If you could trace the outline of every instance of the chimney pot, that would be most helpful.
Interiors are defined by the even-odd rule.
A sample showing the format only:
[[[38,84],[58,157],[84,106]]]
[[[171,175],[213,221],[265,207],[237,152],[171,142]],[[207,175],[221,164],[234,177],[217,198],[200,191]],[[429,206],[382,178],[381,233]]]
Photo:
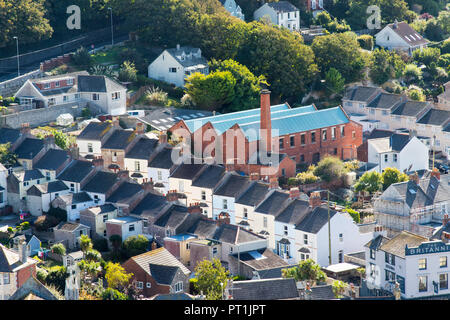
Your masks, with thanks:
[[[435,177],[436,179],[440,180],[440,172],[437,168],[433,168],[432,173],[431,171],[431,176]]]
[[[310,196],[309,202],[311,207],[314,208],[320,206],[322,202],[321,199],[320,193],[318,192],[312,192]]]
[[[420,180],[418,175],[416,171],[415,173],[414,173],[409,176],[410,180],[414,182],[418,185]]]
[[[271,124],[270,101],[270,91],[266,89],[261,90],[260,99],[261,99],[260,104],[260,135],[262,142],[262,147],[266,149],[265,151],[270,152],[272,149],[271,144],[272,140],[271,129]]]
[[[166,143],[168,142],[168,138],[167,133],[166,131],[162,131],[159,136],[159,142],[161,145]]]

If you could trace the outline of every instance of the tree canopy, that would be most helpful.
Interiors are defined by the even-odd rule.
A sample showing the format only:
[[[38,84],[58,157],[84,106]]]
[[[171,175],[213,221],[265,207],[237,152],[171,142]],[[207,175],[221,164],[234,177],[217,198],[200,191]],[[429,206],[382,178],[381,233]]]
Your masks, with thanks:
[[[324,272],[322,271],[320,266],[311,259],[298,262],[298,266],[291,268],[286,269],[282,269],[282,274],[284,278],[293,278],[297,281],[317,281],[324,282],[327,278]]]
[[[216,258],[211,261],[207,260],[202,261],[195,267],[195,277],[197,281],[195,283],[195,289],[199,292],[203,292],[207,300],[221,300],[225,289],[227,285],[228,276],[229,274],[221,264],[219,259]]]

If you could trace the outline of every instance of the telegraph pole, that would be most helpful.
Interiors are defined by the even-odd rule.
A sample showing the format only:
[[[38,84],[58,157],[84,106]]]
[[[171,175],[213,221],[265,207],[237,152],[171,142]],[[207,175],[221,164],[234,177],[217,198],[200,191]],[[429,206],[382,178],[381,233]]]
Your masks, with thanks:
[[[328,216],[328,228],[329,252],[329,265],[333,264],[332,263],[331,248],[331,232],[330,215],[330,209],[329,194],[329,190],[327,190],[327,198]]]
[[[17,66],[18,78],[20,75],[20,67],[19,56],[19,52],[18,37],[16,36],[12,37],[16,40],[16,44],[17,58]]]

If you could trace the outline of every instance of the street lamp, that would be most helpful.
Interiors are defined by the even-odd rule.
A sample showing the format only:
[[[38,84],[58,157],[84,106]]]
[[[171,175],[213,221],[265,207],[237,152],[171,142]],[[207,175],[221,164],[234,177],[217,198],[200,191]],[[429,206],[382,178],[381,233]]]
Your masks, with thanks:
[[[17,36],[12,37],[16,40],[17,56],[17,68],[18,76],[20,76],[19,59],[19,53],[18,38]]]
[[[112,8],[110,7],[108,7],[108,10],[110,10],[111,24],[111,32],[112,42],[112,46],[114,46],[114,41],[113,26],[113,21]]]

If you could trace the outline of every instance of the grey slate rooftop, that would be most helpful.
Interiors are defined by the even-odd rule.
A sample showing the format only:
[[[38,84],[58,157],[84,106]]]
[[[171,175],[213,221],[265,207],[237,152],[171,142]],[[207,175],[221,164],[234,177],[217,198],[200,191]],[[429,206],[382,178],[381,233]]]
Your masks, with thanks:
[[[60,180],[79,183],[89,175],[95,168],[90,161],[73,160],[59,175],[57,178]]]
[[[430,109],[426,114],[417,121],[417,123],[424,124],[442,126],[442,125],[446,125],[448,123],[446,122],[450,120],[450,111],[444,110],[434,109]]]
[[[289,2],[287,1],[280,1],[278,2],[273,2],[267,3],[269,6],[278,12],[289,12],[298,11],[299,9],[297,8]]]
[[[136,183],[128,182],[123,182],[106,200],[107,202],[118,203],[124,203],[129,201],[134,196],[139,192],[143,190],[141,185]]]
[[[116,149],[120,150],[124,149],[132,142],[136,135],[134,131],[130,130],[125,130],[119,129],[114,131],[112,135],[108,138],[102,147],[102,148],[107,149]]]
[[[195,222],[187,231],[188,233],[197,235],[199,237],[211,239],[214,235],[215,232],[217,228],[217,221],[205,218],[202,218]]]
[[[208,165],[206,169],[199,174],[192,182],[192,186],[197,187],[205,188],[209,188],[211,189],[215,187],[223,177],[225,170],[226,169],[222,166],[216,165]]]
[[[266,248],[264,249],[255,250],[236,254],[238,253],[232,254],[236,259],[240,258],[241,262],[250,267],[254,270],[262,271],[263,274],[265,270],[270,270],[275,268],[280,270],[280,275],[276,278],[281,277],[281,268],[288,268],[290,265],[279,256],[270,249]],[[276,273],[275,271],[271,273]]]
[[[163,285],[171,285],[175,276],[177,272],[180,268],[177,266],[169,266],[153,264],[150,264],[150,271],[152,276],[158,284]]]
[[[183,164],[178,165],[171,175],[171,178],[183,179],[192,180],[196,175],[200,173],[202,169],[206,168],[207,164],[187,164],[183,163]]]
[[[425,39],[419,34],[410,26],[405,22],[399,22],[395,23],[392,23],[388,25],[394,32],[402,38],[405,42],[411,46],[416,46],[428,43],[428,40]]]
[[[233,283],[232,295],[235,300],[269,300],[292,299],[298,298],[299,296],[295,280],[292,278],[280,278],[278,279],[247,280],[245,281],[237,281]]]
[[[300,200],[297,199],[290,201],[290,203],[282,209],[278,213],[275,218],[276,221],[288,224],[295,224],[307,217],[310,211],[309,202]]]
[[[380,250],[387,252],[399,257],[404,258],[405,256],[405,249],[406,245],[409,247],[416,247],[425,242],[429,240],[429,239],[407,231],[403,231],[391,239],[386,241],[380,246]]]
[[[257,212],[267,214],[275,215],[279,212],[282,207],[284,202],[290,197],[287,193],[276,190],[275,191],[271,193],[268,197],[255,208],[255,212]]]
[[[373,98],[376,93],[382,91],[378,88],[374,87],[370,87],[358,86],[359,87],[351,88],[347,89],[346,93],[345,94],[344,99],[354,101],[364,102],[368,102],[371,98]]]
[[[82,189],[84,191],[102,194],[106,194],[108,190],[110,190],[114,184],[120,180],[116,174],[112,172],[108,171],[98,171],[92,176],[88,182]]]
[[[155,150],[158,144],[158,140],[156,139],[140,138],[136,143],[126,154],[125,157],[127,158],[138,159],[149,160],[149,159],[151,155]]]
[[[168,204],[165,197],[161,195],[155,194],[150,192],[143,198],[131,212],[134,215],[143,216],[150,215],[155,216],[159,214],[161,209]]]
[[[301,222],[297,224],[295,229],[310,233],[316,233],[324,226],[328,223],[328,209],[324,207],[316,207],[301,220]],[[330,220],[337,212],[330,209]]]
[[[237,203],[250,206],[255,206],[261,202],[267,194],[269,192],[269,188],[267,184],[259,182],[254,182],[251,186],[236,199],[235,203]]]
[[[417,117],[420,113],[421,112],[427,108],[429,104],[427,102],[413,101],[407,101],[403,103],[402,103],[390,113],[393,115],[400,115],[404,116]]]
[[[18,140],[21,135],[21,134],[20,130],[16,129],[6,128],[7,127],[4,127],[0,128],[0,144],[4,144],[9,143],[13,144],[14,142]]]
[[[52,193],[69,190],[69,189],[65,183],[59,180],[55,180],[57,181],[52,181],[44,184],[40,184],[32,186],[29,190],[28,188],[27,194],[41,194]],[[37,189],[35,190],[33,192],[33,189]]]
[[[218,241],[223,243],[236,244],[240,244],[260,240],[264,239],[264,238],[251,232],[239,227],[235,225],[225,224],[221,224],[216,230],[212,238],[212,240]]]
[[[70,157],[67,151],[56,149],[49,149],[36,164],[32,166],[37,169],[50,170],[56,170],[62,166]]]
[[[44,142],[42,139],[34,138],[25,138],[25,139],[14,152],[18,157],[20,159],[33,159],[44,147]]]
[[[66,205],[70,205],[88,202],[93,201],[93,199],[85,192],[80,192],[78,193],[71,193],[64,195],[60,195],[59,198],[63,200],[66,204]]]
[[[185,68],[199,65],[200,66],[208,67],[208,61],[203,57],[195,57],[192,55],[191,58],[186,58],[182,61],[179,57],[182,55],[183,51],[186,55],[194,54],[198,54],[199,48],[196,48],[188,46],[181,46],[179,49],[175,48],[171,48],[166,50],[173,58]]]
[[[44,177],[41,172],[37,169],[31,169],[33,170],[29,170],[21,171],[13,173],[17,178],[20,182],[21,182],[40,179],[44,178]]]
[[[386,93],[382,93],[379,95],[372,101],[367,105],[368,108],[389,109],[391,109],[399,105],[405,98],[401,95]]]
[[[78,75],[78,92],[107,92],[120,91],[126,89],[125,87],[113,80],[105,76],[87,75]]]
[[[106,133],[110,131],[113,127],[111,123],[105,122],[90,122],[82,131],[77,137],[77,139],[86,140],[96,140],[100,141]]]
[[[173,166],[172,155],[173,148],[165,147],[163,149],[159,150],[156,154],[152,155],[152,157],[149,161],[149,167],[154,168],[165,169],[169,169]]]
[[[222,184],[214,191],[214,194],[220,196],[233,197],[237,196],[240,192],[242,192],[249,186],[250,182],[248,177],[246,176],[242,176],[234,174],[230,174],[232,175]]]

